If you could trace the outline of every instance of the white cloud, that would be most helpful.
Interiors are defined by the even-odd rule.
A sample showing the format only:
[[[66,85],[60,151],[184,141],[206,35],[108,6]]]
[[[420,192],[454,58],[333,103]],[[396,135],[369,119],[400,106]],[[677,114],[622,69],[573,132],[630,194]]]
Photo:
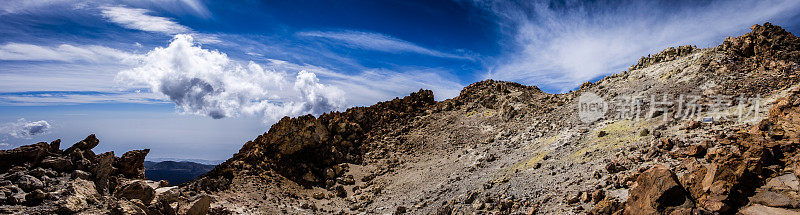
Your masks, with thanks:
[[[0,46],[0,60],[13,61],[56,61],[69,62],[84,61],[102,63],[108,63],[131,62],[136,56],[126,52],[108,47],[92,45],[86,46],[78,46],[67,44],[63,44],[53,47],[19,43],[7,43]]]
[[[210,16],[210,12],[203,3],[198,0],[180,0],[181,2],[190,8],[197,14],[204,17],[208,17]]]
[[[245,64],[229,59],[226,54],[217,51],[204,49],[194,42],[191,35],[177,35],[167,47],[158,47],[146,54],[135,68],[118,73],[117,81],[122,85],[129,88],[146,87],[173,102],[186,113],[207,115],[213,118],[233,117],[242,114],[263,116],[268,120],[273,120],[287,115],[316,114],[331,110],[342,109],[345,105],[343,94],[339,89],[321,84],[314,74],[304,71],[295,71],[290,74],[281,70],[280,64],[268,65],[279,70],[267,70],[260,65],[252,62]]]
[[[12,148],[12,145],[8,143],[2,142],[4,143],[0,143],[0,149],[8,149]]]
[[[608,4],[604,2],[593,3],[569,1],[563,2],[528,2],[514,3],[506,1],[480,1],[476,3],[479,7],[487,8],[495,14],[501,28],[515,49],[500,59],[497,64],[485,77],[490,78],[536,84],[542,87],[563,91],[574,88],[591,79],[625,70],[641,56],[657,52],[671,46],[691,44],[700,47],[715,46],[728,36],[733,36],[746,32],[751,25],[771,21],[775,22],[799,14],[800,2],[785,0],[768,1],[713,1],[705,3],[684,3],[669,4],[660,2],[640,1]]]
[[[28,121],[21,117],[17,122],[13,122],[4,124],[0,127],[0,132],[10,135],[16,138],[23,138],[28,139],[34,136],[43,134],[48,133],[51,126],[48,122],[43,120],[37,121]]]
[[[323,38],[339,42],[346,46],[354,48],[379,51],[393,53],[414,53],[444,58],[465,59],[470,59],[469,57],[432,50],[415,44],[410,42],[382,34],[377,33],[354,31],[342,31],[330,32],[313,31],[297,33],[302,36]]]
[[[122,6],[104,6],[100,8],[104,17],[106,17],[110,21],[120,25],[126,28],[144,31],[162,33],[171,35],[173,34],[186,33],[191,31],[191,29],[176,22],[168,18],[148,15],[150,11],[145,9],[121,7]]]

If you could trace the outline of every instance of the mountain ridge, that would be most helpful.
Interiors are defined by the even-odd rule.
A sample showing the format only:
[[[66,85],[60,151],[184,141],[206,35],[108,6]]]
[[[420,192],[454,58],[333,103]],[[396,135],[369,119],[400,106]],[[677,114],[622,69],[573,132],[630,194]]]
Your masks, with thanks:
[[[564,178],[564,183],[592,183],[605,188],[597,189],[614,197],[606,201],[602,198],[590,202],[615,205],[611,211],[636,211],[640,208],[624,205],[638,173],[618,178],[617,164],[623,169],[621,174],[632,174],[635,166],[644,162],[632,161],[618,151],[627,147],[642,148],[638,156],[671,156],[667,153],[642,146],[672,138],[691,140],[698,139],[684,136],[684,124],[696,121],[683,119],[662,123],[617,121],[613,120],[585,125],[580,122],[576,113],[579,94],[592,91],[611,100],[627,96],[694,94],[703,97],[702,102],[712,102],[711,96],[744,96],[765,95],[769,101],[790,94],[788,88],[797,87],[798,38],[775,25],[753,25],[750,32],[738,37],[728,37],[720,46],[703,49],[687,46],[671,48],[641,59],[627,71],[608,76],[594,83],[585,83],[576,91],[560,94],[544,93],[536,87],[507,82],[488,80],[468,85],[457,97],[439,102],[421,101],[422,106],[398,106],[396,110],[382,110],[406,116],[402,120],[379,126],[380,133],[365,135],[359,129],[345,130],[365,139],[347,139],[359,141],[360,150],[344,150],[363,158],[344,162],[330,162],[307,171],[301,162],[297,171],[263,169],[237,172],[237,167],[223,165],[189,184],[192,189],[208,189],[200,185],[223,172],[228,180],[245,183],[251,176],[273,178],[267,181],[287,179],[299,185],[293,193],[276,199],[290,198],[294,202],[268,206],[284,213],[290,204],[307,205],[317,201],[326,206],[314,206],[325,212],[343,211],[384,213],[393,211],[387,205],[394,205],[396,211],[411,210],[421,213],[493,211],[508,212],[523,210],[545,213],[589,212],[583,202],[577,209],[563,205],[575,205],[573,199],[588,192],[573,186],[559,185],[566,193],[563,202],[537,191],[532,193],[524,189],[541,183],[518,177],[520,171],[533,171],[544,165],[548,168],[593,164],[586,167],[602,177],[597,179],[576,175],[574,170],[551,169],[556,177],[536,176],[543,178]],[[461,182],[466,177],[489,174],[472,182],[453,183],[451,178],[430,178],[417,182],[402,182],[401,177],[437,172],[412,167],[432,161],[443,162],[435,157],[441,153],[466,152],[451,159],[474,157],[466,172],[489,167],[486,173],[456,174]],[[274,130],[288,130],[305,135],[311,127],[321,130],[333,130],[337,127],[317,125],[293,128],[289,118],[284,118],[263,135],[245,145],[239,153],[260,156],[252,151],[260,144],[281,144],[281,139],[262,141]],[[414,191],[412,195],[428,196],[417,200],[401,200],[406,195],[382,194],[374,189],[408,190],[404,183],[425,187],[423,192]],[[693,207],[706,212],[726,212],[743,208],[745,204],[725,201],[713,204],[729,206],[718,207],[701,204]],[[482,204],[491,206],[468,206],[472,200],[460,202],[456,200],[476,194],[469,190],[484,190]],[[522,139],[538,142],[549,142],[556,141],[546,144],[524,144],[535,149],[531,152],[516,152]],[[425,182],[450,181],[449,188],[428,188]],[[603,130],[610,126],[621,126],[636,135]],[[582,157],[577,161],[551,161],[553,156],[564,153],[565,158]],[[314,116],[301,116],[293,122],[316,123]],[[393,104],[415,103],[417,98],[413,94]],[[518,187],[508,185],[510,179],[533,183]],[[278,155],[293,154],[293,149],[276,147]],[[371,107],[361,107],[348,110],[340,114],[348,115]],[[712,202],[702,193],[690,199]],[[613,140],[596,135],[601,131],[617,137]],[[610,155],[616,159],[601,159],[591,152]],[[770,109],[768,104],[742,104],[747,105]],[[507,149],[497,151],[480,145],[488,145]],[[440,204],[431,202],[442,198],[451,199]],[[307,136],[315,142],[326,144],[317,137]],[[341,178],[362,178],[353,183]],[[228,163],[235,163],[240,156],[235,156]],[[475,153],[469,146],[484,150]],[[762,119],[767,117],[762,113],[754,113]],[[501,193],[518,197],[507,199]],[[351,200],[349,195],[357,195],[359,199]],[[496,190],[495,186],[504,186],[503,191]],[[474,124],[460,128],[457,124]],[[585,141],[602,141],[593,145]],[[300,209],[290,213],[306,213]],[[620,108],[610,103],[610,109]],[[495,167],[488,163],[503,163]],[[459,117],[480,118],[465,120]],[[321,196],[322,201],[313,200]]]
[[[315,116],[284,117],[214,169],[178,187],[144,179],[146,149],[112,159],[110,171],[120,173],[106,190],[88,187],[101,187],[105,174],[90,167],[108,162],[109,156],[91,156],[99,140],[88,138],[61,152],[58,141],[0,151],[0,191],[0,212],[17,213],[90,212],[128,214],[186,214],[190,213],[231,214],[490,214],[729,214],[800,213],[800,120],[800,38],[767,22],[738,37],[727,37],[721,45],[702,49],[691,46],[674,47],[643,58],[627,70],[580,86],[579,90],[558,94],[543,93],[538,87],[488,79],[468,85],[454,98],[435,102],[431,90],[421,90],[402,98]],[[68,169],[39,174],[55,168],[39,158],[76,160]],[[27,189],[37,179],[65,191]],[[600,113],[587,119],[579,107],[587,102],[601,105],[589,111]],[[67,211],[60,205],[75,205]],[[75,200],[66,204],[58,198]]]

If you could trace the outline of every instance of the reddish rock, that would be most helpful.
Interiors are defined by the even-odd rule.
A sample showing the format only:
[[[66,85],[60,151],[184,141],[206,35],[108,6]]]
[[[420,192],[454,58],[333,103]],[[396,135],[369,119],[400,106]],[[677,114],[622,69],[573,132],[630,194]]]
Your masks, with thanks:
[[[621,210],[622,208],[622,204],[616,200],[612,199],[605,199],[595,204],[592,209],[588,212],[588,214],[597,215],[610,215],[615,214]]]
[[[682,208],[691,208],[695,205],[688,194],[679,183],[675,174],[665,167],[660,165],[657,165],[642,173],[637,179],[636,183],[630,191],[628,200],[625,205],[625,214],[649,214],[668,213],[671,211]]]
[[[146,156],[149,152],[149,149],[145,149],[143,150],[134,150],[124,153],[122,157],[116,159],[113,166],[117,168],[119,173],[125,176],[130,178],[141,179],[145,179],[145,169],[143,163]]]
[[[731,209],[732,205],[730,205],[731,199],[731,193],[736,186],[741,186],[742,178],[744,176],[748,166],[740,159],[729,159],[714,164],[709,168],[701,183],[703,191],[708,195],[700,198],[702,207],[708,210],[716,212],[725,212]],[[741,196],[736,196],[734,197],[741,198]]]

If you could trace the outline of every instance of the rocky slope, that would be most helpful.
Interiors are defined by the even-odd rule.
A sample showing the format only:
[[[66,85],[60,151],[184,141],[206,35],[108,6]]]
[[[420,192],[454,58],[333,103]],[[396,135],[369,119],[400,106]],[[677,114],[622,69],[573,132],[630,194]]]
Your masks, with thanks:
[[[800,214],[800,165],[798,151],[800,116],[800,39],[777,26],[766,23],[753,26],[748,34],[725,39],[721,46],[701,49],[691,46],[671,48],[641,59],[627,70],[593,83],[585,83],[577,91],[561,94],[547,94],[533,86],[490,80],[470,84],[456,98],[436,102],[431,91],[421,90],[408,96],[366,107],[358,107],[315,117],[311,115],[282,119],[262,135],[244,144],[238,153],[209,172],[175,190],[178,194],[169,208],[179,211],[187,205],[210,202],[210,213],[219,214],[538,214]],[[4,162],[6,179],[20,165],[27,171],[40,165],[37,157],[24,157],[30,164]],[[36,211],[43,207],[8,202],[2,210]],[[117,182],[113,194],[105,197],[102,202],[137,202],[117,197],[122,182]],[[126,173],[114,180],[142,177],[126,168]],[[136,208],[167,208],[142,201]],[[9,186],[20,186],[19,180],[10,180]],[[97,206],[97,212],[115,207]]]
[[[798,206],[796,160],[797,137],[794,128],[797,124],[793,116],[797,103],[800,39],[779,27],[767,23],[753,26],[748,34],[725,39],[721,46],[703,49],[687,46],[672,48],[642,59],[628,70],[582,86],[578,91],[562,94],[547,94],[535,87],[506,82],[487,80],[467,86],[458,97],[440,102],[434,102],[430,91],[421,91],[404,98],[315,117],[284,118],[263,135],[245,144],[237,154],[211,172],[189,183],[187,189],[210,193],[214,198],[213,206],[221,211],[237,213],[364,213],[461,214],[465,213],[596,214],[670,214],[796,213]],[[591,92],[606,101],[605,110],[597,120],[583,121],[578,111],[582,96]],[[753,113],[740,114],[745,108]]]

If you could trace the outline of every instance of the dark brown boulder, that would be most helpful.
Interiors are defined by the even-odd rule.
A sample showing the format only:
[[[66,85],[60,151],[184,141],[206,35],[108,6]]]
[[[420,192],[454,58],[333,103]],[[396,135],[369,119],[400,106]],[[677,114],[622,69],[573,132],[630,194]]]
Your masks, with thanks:
[[[79,150],[84,151],[90,150],[97,146],[99,143],[99,141],[94,134],[91,134],[83,140],[76,143],[72,146],[63,151],[65,152],[63,153],[69,154],[77,149],[81,149]]]
[[[6,150],[0,150],[0,171],[6,171],[15,165],[26,163],[37,163],[47,155],[50,149],[50,145],[45,142],[40,142],[35,144],[22,146],[14,149]]]
[[[50,152],[59,154],[61,153],[60,146],[61,139],[56,139],[58,140],[53,141],[49,144],[50,148],[49,150]]]
[[[124,185],[117,190],[114,194],[115,197],[121,198],[125,198],[129,200],[138,199],[146,203],[150,203],[155,196],[155,189],[149,186],[145,181],[141,180],[136,180]]]
[[[121,158],[116,158],[113,166],[116,167],[119,173],[124,175],[125,177],[137,179],[145,179],[145,170],[143,162],[146,156],[149,152],[149,149],[144,149],[142,150],[134,150],[124,153]]]
[[[51,156],[42,160],[40,164],[41,166],[46,168],[50,168],[57,171],[66,172],[70,171],[74,168],[71,160],[65,157],[59,156]]]
[[[104,193],[108,192],[108,180],[112,173],[116,172],[116,168],[113,165],[115,159],[114,152],[110,151],[96,156],[96,161],[92,165],[90,171],[94,178],[94,180],[99,192]]]
[[[746,163],[739,159],[735,159],[731,158],[717,162],[709,168],[701,183],[702,189],[705,192],[706,196],[701,197],[701,206],[708,210],[718,212],[725,212],[731,209],[731,197],[741,197],[739,196],[732,196],[732,193],[736,187],[740,186],[743,181],[743,177],[746,173],[748,166]]]
[[[651,214],[668,213],[671,211],[682,208],[691,208],[695,205],[686,191],[678,182],[676,175],[662,165],[657,165],[642,173],[637,179],[636,183],[630,191],[628,200],[625,206],[625,214]]]

